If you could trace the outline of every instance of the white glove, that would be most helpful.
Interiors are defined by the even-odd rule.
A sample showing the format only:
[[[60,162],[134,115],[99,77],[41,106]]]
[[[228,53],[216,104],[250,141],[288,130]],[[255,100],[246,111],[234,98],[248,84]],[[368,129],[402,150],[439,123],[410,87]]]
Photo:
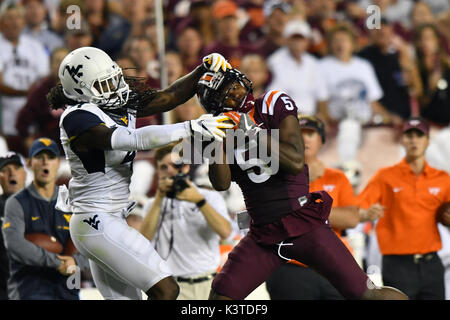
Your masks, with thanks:
[[[230,64],[228,62],[221,54],[217,53],[213,53],[208,55],[203,58],[203,63],[206,68],[210,71],[217,72],[221,69],[225,72],[227,69],[231,69],[232,68]]]
[[[192,134],[193,136],[196,132],[201,134],[204,138],[210,139],[212,138],[217,141],[222,142],[226,134],[222,129],[232,129],[234,125],[231,123],[225,123],[224,121],[230,120],[230,118],[226,116],[218,116],[214,117],[210,114],[205,114],[194,120],[190,120],[190,125]]]

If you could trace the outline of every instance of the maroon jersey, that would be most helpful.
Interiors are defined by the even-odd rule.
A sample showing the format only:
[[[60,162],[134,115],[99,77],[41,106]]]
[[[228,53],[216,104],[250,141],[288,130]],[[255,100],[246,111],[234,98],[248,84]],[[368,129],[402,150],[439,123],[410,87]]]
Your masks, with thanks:
[[[231,179],[237,183],[242,190],[247,210],[255,225],[263,225],[275,221],[284,216],[300,209],[308,193],[309,187],[308,169],[306,165],[300,174],[294,175],[284,172],[280,167],[275,174],[270,174],[264,164],[260,161],[258,165],[252,165],[248,163],[237,163],[238,160],[243,158],[236,155],[237,150],[235,150],[235,164],[230,165],[231,175]],[[270,129],[279,129],[280,124],[284,118],[290,115],[297,117],[297,108],[294,101],[286,94],[280,91],[272,90],[262,95],[254,101],[254,110],[253,117],[256,123],[263,129],[267,129],[270,135]],[[253,101],[248,101],[245,103],[253,103]]]

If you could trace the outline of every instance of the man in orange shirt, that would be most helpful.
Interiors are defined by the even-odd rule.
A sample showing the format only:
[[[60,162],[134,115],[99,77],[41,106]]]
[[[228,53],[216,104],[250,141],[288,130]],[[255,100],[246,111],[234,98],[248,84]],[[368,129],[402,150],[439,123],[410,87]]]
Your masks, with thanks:
[[[382,274],[384,285],[393,286],[403,291],[412,299],[445,299],[444,276],[444,268],[440,259],[436,252],[442,247],[436,216],[438,209],[446,206],[443,216],[448,221],[450,217],[450,177],[446,172],[430,167],[425,159],[425,152],[429,142],[429,127],[425,120],[420,118],[411,118],[404,124],[401,142],[406,151],[406,156],[401,162],[393,166],[384,168],[378,171],[358,197],[358,202],[363,208],[378,202],[386,208],[384,213],[377,223],[376,232],[380,250],[383,256],[382,267]]]
[[[319,118],[312,116],[302,116],[299,121],[301,126],[305,149],[305,156],[309,171],[309,192],[324,190],[334,199],[329,218],[329,223],[340,238],[343,229],[354,228],[360,221],[360,216],[352,186],[343,172],[332,168],[326,168],[323,162],[318,159],[318,153],[326,138],[324,123]],[[297,261],[291,261],[283,265],[276,270],[266,282],[267,289],[272,299],[320,300],[344,299],[328,280],[311,268],[299,266]],[[376,207],[364,211],[365,220],[376,215]]]

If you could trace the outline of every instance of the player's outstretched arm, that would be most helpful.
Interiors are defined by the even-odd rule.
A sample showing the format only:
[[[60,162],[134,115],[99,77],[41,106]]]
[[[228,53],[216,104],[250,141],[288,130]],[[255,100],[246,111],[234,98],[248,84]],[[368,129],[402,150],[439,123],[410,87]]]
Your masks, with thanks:
[[[226,155],[223,149],[219,149],[223,152],[222,158],[222,164],[214,163],[209,165],[209,169],[208,173],[210,181],[214,189],[218,191],[223,191],[227,190],[230,186],[231,182],[231,172],[229,166],[226,162]]]
[[[225,70],[232,67],[223,56],[217,53],[213,53],[203,58],[203,63],[190,73],[180,78],[165,89],[156,92],[153,99],[144,107],[138,110],[137,117],[146,117],[158,113],[168,111],[185,102],[197,93],[196,92],[197,84],[201,76],[207,71],[212,71],[216,72],[220,69]]]
[[[166,145],[190,136],[204,137],[208,140],[214,140],[221,141],[225,134],[222,130],[231,128],[234,125],[224,122],[230,118],[223,116],[203,115],[197,119],[169,125],[157,125],[147,126],[137,129],[133,129],[120,126],[113,128],[108,128],[101,123],[83,132],[78,136],[74,137],[72,141],[72,146],[76,151],[85,152],[92,149],[133,151],[142,150],[148,150]]]

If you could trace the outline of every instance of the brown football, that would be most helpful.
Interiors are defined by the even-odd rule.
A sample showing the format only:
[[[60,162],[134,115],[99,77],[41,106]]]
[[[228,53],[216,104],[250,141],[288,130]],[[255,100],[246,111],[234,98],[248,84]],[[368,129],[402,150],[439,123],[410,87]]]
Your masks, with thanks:
[[[64,247],[63,255],[68,256],[72,256],[78,252],[71,239],[72,238],[69,238]]]
[[[56,253],[60,255],[63,250],[63,247],[59,241],[54,237],[50,235],[42,233],[28,233],[30,234],[25,234],[25,238],[29,241],[38,246],[50,252]]]
[[[436,212],[436,220],[442,224],[448,227],[450,227],[450,207],[450,203],[445,203],[439,207]],[[445,213],[448,212],[449,212],[449,213]]]

